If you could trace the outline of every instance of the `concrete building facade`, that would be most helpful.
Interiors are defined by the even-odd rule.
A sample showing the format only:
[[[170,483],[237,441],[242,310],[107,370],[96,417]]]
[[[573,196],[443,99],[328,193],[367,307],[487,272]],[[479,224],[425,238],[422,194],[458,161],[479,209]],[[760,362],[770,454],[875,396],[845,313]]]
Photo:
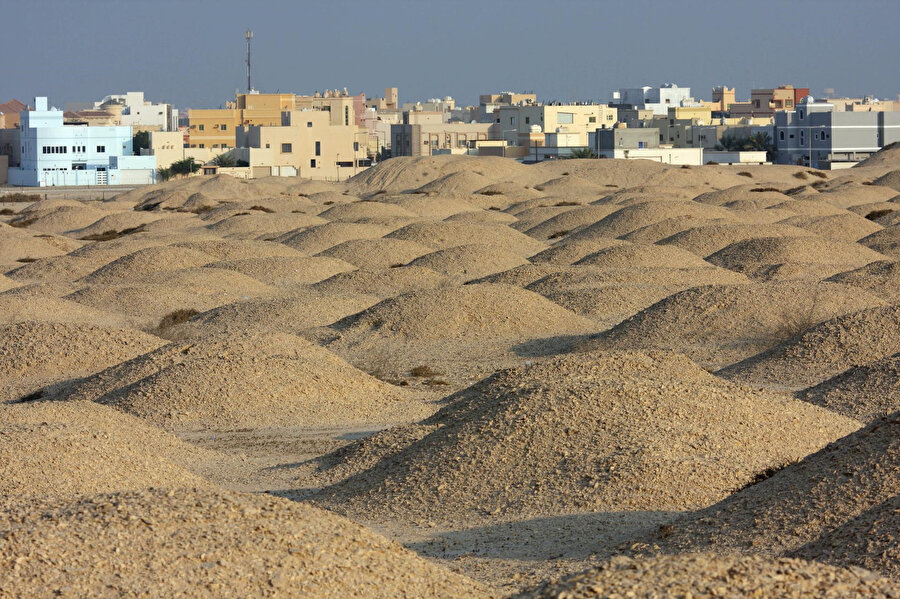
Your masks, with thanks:
[[[667,115],[669,107],[678,106],[692,106],[699,105],[690,94],[690,88],[681,87],[673,83],[666,83],[657,87],[645,86],[637,88],[624,88],[612,93],[612,103],[625,105],[635,108],[652,110],[656,115]]]
[[[475,142],[499,139],[498,130],[498,125],[493,123],[448,123],[438,122],[436,123],[408,123],[391,125],[391,148],[392,156],[428,156],[439,150],[466,149],[475,146]]]
[[[19,145],[19,164],[9,170],[9,182],[14,185],[31,186],[144,184],[156,182],[156,162],[153,156],[132,156],[132,127],[91,127],[84,125],[64,125],[62,110],[49,109],[47,97],[37,97],[35,101],[35,110],[20,112]]]
[[[550,104],[502,106],[498,110],[499,118],[497,124],[501,139],[506,139],[509,145],[517,145],[520,135],[532,133],[532,127],[538,126],[543,133],[547,134],[560,132],[577,134],[579,141],[577,145],[585,147],[589,145],[588,134],[598,128],[612,128],[618,120],[618,112],[616,108],[601,104]]]
[[[153,103],[145,99],[144,92],[128,92],[124,94],[109,95],[94,104],[95,109],[104,110],[114,105],[121,107],[118,125],[131,126],[135,132],[142,131],[175,131],[178,127],[178,110],[166,103]]]

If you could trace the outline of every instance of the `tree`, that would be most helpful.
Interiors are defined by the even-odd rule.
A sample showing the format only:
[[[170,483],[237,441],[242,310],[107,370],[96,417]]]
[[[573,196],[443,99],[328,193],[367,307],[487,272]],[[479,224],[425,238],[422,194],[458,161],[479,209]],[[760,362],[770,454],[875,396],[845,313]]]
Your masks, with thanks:
[[[220,167],[232,167],[237,166],[237,161],[234,155],[229,152],[226,152],[216,156],[212,159],[211,163]]]
[[[768,134],[764,132],[760,132],[744,137],[737,137],[724,134],[716,148],[717,150],[738,151],[765,151],[767,154],[767,160],[771,161],[775,160],[776,148]]]
[[[180,175],[183,177],[187,175],[192,174],[200,170],[201,166],[199,163],[195,162],[193,157],[189,157],[182,160],[174,162],[169,167],[173,175]]]
[[[134,135],[133,140],[133,155],[140,155],[140,149],[150,149],[150,136],[149,132],[145,131],[141,131]]]
[[[589,148],[579,148],[574,150],[569,154],[568,158],[575,159],[584,159],[597,158],[597,155]]]
[[[157,171],[157,180],[161,182],[165,182],[172,178],[173,174],[170,168],[158,168]]]

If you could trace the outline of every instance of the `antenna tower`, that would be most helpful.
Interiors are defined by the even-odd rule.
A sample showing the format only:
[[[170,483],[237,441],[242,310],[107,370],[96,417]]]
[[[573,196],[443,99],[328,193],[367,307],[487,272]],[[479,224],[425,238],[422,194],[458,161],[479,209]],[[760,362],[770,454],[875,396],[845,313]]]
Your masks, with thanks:
[[[246,59],[247,69],[247,91],[249,94],[252,90],[251,81],[251,41],[253,37],[253,32],[248,29],[245,33],[245,37],[247,45],[247,55]]]

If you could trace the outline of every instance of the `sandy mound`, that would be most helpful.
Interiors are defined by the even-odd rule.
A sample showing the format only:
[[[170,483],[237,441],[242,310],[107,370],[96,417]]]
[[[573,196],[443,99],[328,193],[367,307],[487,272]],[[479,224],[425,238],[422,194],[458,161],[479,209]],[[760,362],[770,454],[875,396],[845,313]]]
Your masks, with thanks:
[[[94,272],[97,268],[97,261],[66,254],[65,255],[43,258],[23,265],[6,273],[10,278],[23,283],[39,281],[48,282],[73,282]]]
[[[465,173],[466,181],[471,181],[479,177],[486,177],[481,187],[493,182],[519,180],[521,175],[529,173],[528,167],[501,157],[491,157],[474,159],[466,156],[431,156],[427,157],[400,157],[385,161],[357,175],[350,180],[348,186],[351,193],[361,194],[379,191],[398,192],[415,190],[428,183],[457,172]],[[470,193],[481,188],[477,187],[467,191]],[[451,187],[447,186],[447,191],[452,191]]]
[[[315,284],[313,288],[319,292],[330,295],[335,294],[369,294],[383,298],[393,297],[401,294],[428,289],[433,289],[447,283],[447,277],[426,267],[419,267],[408,266],[394,268],[363,270],[341,273]]]
[[[900,144],[896,143],[891,143],[884,147],[873,155],[857,164],[852,168],[877,167],[881,167],[896,168],[900,161]]]
[[[0,223],[0,264],[6,265],[11,268],[36,259],[64,254],[65,250],[59,248],[52,244],[48,239],[36,236],[24,229],[19,229]]]
[[[640,243],[649,244],[654,243],[683,231],[691,229],[712,222],[718,222],[720,221],[696,217],[696,216],[687,215],[665,219],[638,229],[622,236],[621,239],[635,243]]]
[[[547,220],[573,210],[572,202],[560,202],[561,206],[549,205],[546,204],[547,198],[539,200],[532,200],[529,204],[533,202],[540,202],[539,206],[520,210],[518,206],[512,207],[502,214],[509,214],[515,218],[515,222],[511,225],[514,229],[524,232],[533,227]],[[490,212],[499,212],[495,210],[487,210]]]
[[[22,288],[14,288],[9,292],[0,294],[0,325],[34,321],[63,323],[89,326],[122,328],[135,327],[134,320],[126,316],[88,307],[69,300],[53,297],[24,295],[12,293]]]
[[[335,206],[319,214],[319,217],[334,222],[378,222],[384,220],[391,220],[399,218],[415,218],[417,215],[395,204],[385,203],[374,201],[359,201]]]
[[[340,223],[330,223],[290,233],[277,238],[276,240],[306,255],[314,255],[347,241],[354,240],[379,238],[391,232],[392,228],[381,225],[358,223]]]
[[[32,403],[0,406],[0,457],[4,464],[4,476],[0,478],[0,500],[23,502],[32,498],[49,495],[67,498],[74,496],[153,487],[206,487],[209,483],[185,469],[209,467],[216,455],[181,442],[173,436],[109,408],[88,402],[59,403],[55,402]],[[2,514],[0,523],[9,515]]]
[[[15,595],[32,597],[73,596],[236,597],[273,596],[338,598],[351,597],[481,597],[489,595],[481,585],[431,563],[363,527],[316,508],[270,496],[194,490],[152,491],[102,495],[74,503],[48,502],[11,510],[6,519],[16,532],[2,537],[0,563],[6,573],[3,587]]]
[[[238,212],[231,216],[207,226],[208,230],[224,238],[235,239],[273,238],[298,229],[326,224],[326,220],[318,217],[304,214],[267,213],[254,210]]]
[[[792,552],[790,555],[846,567],[861,567],[890,576],[896,581],[900,580],[900,513],[900,495],[896,495],[879,505],[846,522],[839,527],[826,533],[820,538]]]
[[[479,211],[480,207],[460,197],[437,197],[422,195],[410,195],[402,194],[393,196],[379,196],[381,202],[397,205],[419,217],[437,220],[442,220],[453,215]]]
[[[875,185],[845,184],[821,194],[821,199],[836,207],[847,209],[863,205],[889,201],[897,195],[897,191],[888,187]]]
[[[751,239],[734,243],[707,257],[708,261],[719,266],[740,272],[750,277],[765,280],[776,278],[807,278],[812,274],[823,278],[847,270],[858,268],[874,261],[883,260],[884,256],[859,244],[813,237],[768,237]]]
[[[894,225],[865,237],[859,241],[860,244],[887,256],[895,258],[900,258],[900,225]]]
[[[492,245],[472,244],[443,249],[424,255],[410,262],[409,266],[417,266],[426,267],[445,275],[465,280],[471,280],[511,269],[529,263],[520,255]]]
[[[702,257],[707,257],[734,243],[759,238],[792,237],[804,237],[813,235],[808,231],[797,227],[781,224],[745,224],[723,223],[708,223],[676,233],[659,241],[660,244],[671,245],[691,252]]]
[[[734,217],[728,210],[691,201],[677,200],[649,201],[624,207],[595,223],[571,235],[569,239],[590,239],[598,237],[619,237],[666,219],[688,216],[706,220],[720,219],[726,221],[734,221]]]
[[[139,280],[150,274],[174,270],[203,266],[215,260],[213,256],[194,249],[175,246],[155,246],[142,249],[119,258],[99,268],[84,279],[85,282],[93,284],[102,283],[114,283],[132,280]]]
[[[336,322],[333,326],[347,341],[356,342],[375,337],[388,337],[410,341],[454,339],[474,340],[562,333],[566,331],[592,329],[593,324],[536,294],[513,286],[485,284],[474,284],[460,287],[448,287],[413,292],[386,300],[358,314]]]
[[[603,219],[621,208],[614,205],[591,205],[572,209],[542,221],[526,230],[527,234],[537,239],[544,239],[557,238],[583,227],[591,225]]]
[[[526,264],[504,271],[486,276],[472,281],[474,283],[493,283],[511,285],[521,287],[525,287],[552,274],[559,272],[560,266],[549,264],[536,264],[526,263]]]
[[[545,249],[546,245],[507,226],[495,225],[480,225],[442,221],[444,222],[416,223],[404,227],[386,236],[390,238],[412,241],[436,250],[471,244],[482,244],[499,246],[509,251],[527,257]]]
[[[853,311],[880,305],[880,301],[872,295],[853,288],[829,283],[772,282],[764,284],[703,286],[677,293],[651,306],[599,336],[586,346],[610,349],[623,348],[645,348],[668,349],[684,353],[699,363],[712,368],[727,365],[774,346],[822,320]]]
[[[876,420],[858,431],[744,489],[718,504],[684,517],[657,533],[653,540],[667,552],[693,551],[746,552],[776,555],[793,550],[827,535],[895,497],[900,486],[900,415],[896,414],[890,417]],[[869,550],[862,546],[855,557],[858,565],[868,556]]]
[[[232,270],[270,285],[312,284],[326,279],[338,273],[348,272],[356,269],[354,265],[339,259],[321,256],[311,257],[273,257],[251,258],[210,263],[208,267]]]
[[[708,505],[749,483],[758,472],[789,463],[858,428],[856,422],[786,397],[764,394],[724,383],[681,356],[661,353],[601,353],[557,357],[529,367],[501,371],[456,395],[455,401],[423,423],[438,427],[421,439],[389,455],[373,467],[323,490],[313,499],[333,509],[374,518],[389,517],[449,521],[531,517],[579,511],[683,510]]]
[[[217,239],[213,240],[189,241],[171,244],[175,247],[191,249],[210,255],[219,260],[238,260],[248,258],[254,258],[283,256],[298,256],[297,252],[282,244],[269,241],[233,240]]]
[[[195,338],[210,334],[240,334],[246,331],[296,333],[315,327],[328,325],[344,317],[354,314],[379,302],[379,297],[359,293],[347,295],[329,295],[310,292],[287,297],[254,299],[227,304],[202,313],[192,318],[186,323],[166,332],[167,338]]]
[[[406,264],[415,259],[431,252],[431,248],[414,242],[398,239],[382,238],[374,239],[359,239],[347,241],[330,248],[320,253],[321,256],[327,256],[338,259],[364,269],[372,269],[387,268],[398,265]]]
[[[815,597],[890,597],[894,595],[893,582],[869,572],[841,568],[786,558],[769,559],[756,556],[719,556],[700,554],[636,558],[616,557],[595,569],[569,577],[558,583],[545,584],[518,594],[515,598],[553,598],[582,599],[604,597],[690,597],[698,599],[713,599],[723,597],[801,597],[811,599]]]
[[[875,180],[872,182],[876,185],[888,187],[896,191],[900,192],[900,170],[893,170]]]
[[[871,363],[900,351],[900,305],[867,309],[837,317],[810,328],[798,336],[768,350],[723,370],[720,374],[736,381],[764,385],[774,385],[792,388],[801,388],[817,384],[855,365],[863,365]]]
[[[849,242],[854,242],[882,229],[881,226],[863,217],[848,212],[836,215],[819,217],[803,216],[798,216],[785,219],[782,223],[804,229],[822,237]]]
[[[895,354],[863,366],[856,366],[819,384],[797,393],[798,398],[849,417],[865,422],[900,410],[900,354]]]
[[[211,335],[191,343],[173,343],[103,371],[76,384],[61,394],[63,399],[90,399],[112,406],[169,429],[186,430],[273,426],[322,426],[327,424],[393,422],[421,417],[426,411],[414,401],[409,401],[402,391],[361,372],[322,348],[290,334],[245,334]]]
[[[575,265],[589,265],[604,268],[672,268],[676,269],[695,268],[712,268],[711,264],[688,251],[673,247],[667,247],[656,245],[647,245],[629,244],[602,249],[579,260]]]
[[[597,238],[589,241],[576,241],[562,240],[549,248],[530,257],[530,262],[536,264],[571,265],[588,255],[610,247],[625,245],[629,242],[610,238]]]
[[[150,335],[131,330],[114,330],[82,325],[41,322],[23,322],[3,327],[0,331],[0,388],[5,396],[2,400],[15,399],[10,393],[17,391],[29,393],[42,384],[86,375],[154,349],[162,345],[162,340]]]
[[[509,225],[516,223],[517,219],[514,215],[491,209],[461,212],[452,215],[443,220],[449,222],[466,223],[484,225]]]
[[[129,232],[135,233],[144,226],[161,218],[159,214],[151,214],[144,212],[125,211],[110,214],[101,218],[87,227],[73,231],[72,235],[78,238],[87,239],[112,232],[121,234],[125,234]]]
[[[106,212],[97,208],[83,204],[76,206],[64,206],[49,208],[39,208],[32,205],[9,222],[14,226],[26,228],[30,231],[35,232],[60,234],[67,232],[85,228],[105,216]]]
[[[867,290],[894,303],[900,303],[900,263],[891,261],[878,261],[857,269],[837,274],[829,279],[834,282],[852,286]]]

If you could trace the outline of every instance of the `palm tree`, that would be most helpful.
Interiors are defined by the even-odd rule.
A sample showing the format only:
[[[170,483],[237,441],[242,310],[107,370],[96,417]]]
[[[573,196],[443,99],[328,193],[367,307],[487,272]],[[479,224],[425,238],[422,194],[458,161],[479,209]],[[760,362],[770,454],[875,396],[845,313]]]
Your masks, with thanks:
[[[584,147],[574,150],[569,154],[568,158],[573,159],[586,159],[597,158],[597,155],[589,148]]]

